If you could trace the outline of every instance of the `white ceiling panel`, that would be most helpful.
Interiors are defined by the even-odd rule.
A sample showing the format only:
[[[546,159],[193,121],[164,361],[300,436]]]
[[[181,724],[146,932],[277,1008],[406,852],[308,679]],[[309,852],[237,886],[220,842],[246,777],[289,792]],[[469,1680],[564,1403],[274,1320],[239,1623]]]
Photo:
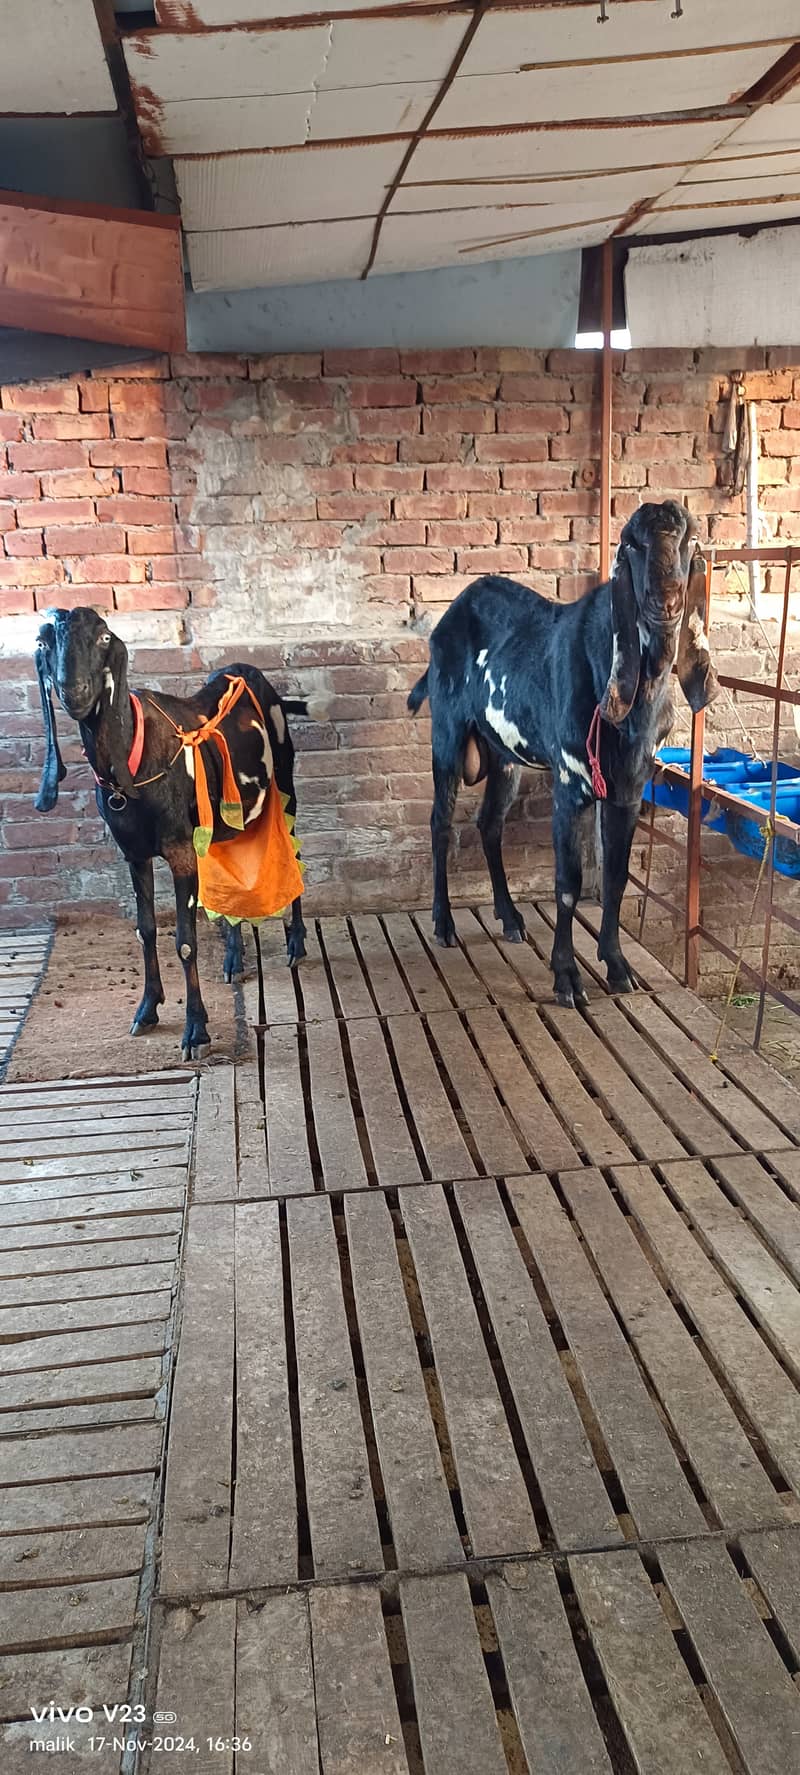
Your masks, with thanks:
[[[465,32],[468,20],[462,11],[452,16],[420,14],[403,18],[347,19],[332,22],[330,43],[318,84],[321,90],[429,81],[442,83]]]
[[[515,207],[536,204],[562,206],[566,204],[589,206],[599,202],[605,206],[605,213],[616,212],[623,213],[643,196],[654,196],[663,191],[666,181],[673,182],[674,172],[655,169],[628,173],[612,172],[593,177],[581,176],[536,180],[520,178],[514,181],[493,181],[488,178],[463,179],[451,182],[403,183],[392,202],[392,214],[412,213],[437,209],[468,209],[490,205]]]
[[[800,200],[800,156],[797,156],[794,174],[785,173],[758,177],[708,177],[703,181],[681,182],[660,197],[654,207],[660,209],[676,204],[692,204],[702,205],[740,201],[743,205],[760,200]],[[708,176],[717,170],[713,163],[707,162],[704,170]]]
[[[800,216],[800,196],[782,203],[774,201],[747,204],[740,200],[731,209],[717,204],[694,208],[674,208],[648,212],[632,229],[632,233],[645,235],[665,233],[673,234],[731,227],[737,224],[744,226],[790,220]]]
[[[439,86],[435,82],[406,87],[399,85],[331,91],[319,91],[232,99],[168,101],[157,108],[150,123],[147,108],[139,103],[139,121],[149,152],[158,155],[216,154],[394,134],[411,133],[422,120]]]
[[[403,143],[312,148],[286,153],[256,154],[194,160],[176,160],[175,167],[184,226],[189,232],[267,226],[282,222],[371,215],[376,215],[403,154]]]
[[[140,88],[153,100],[238,98],[251,95],[311,91],[324,66],[330,39],[331,26],[320,24],[305,28],[280,31],[247,30],[205,33],[144,32],[124,39],[125,57],[135,92]]]
[[[796,87],[785,99],[763,106],[727,135],[726,150],[731,153],[740,152],[744,149],[753,151],[777,149],[800,143],[800,91]]]
[[[635,71],[627,61],[610,62],[601,70],[589,63],[574,67],[544,68],[524,73],[456,77],[437,114],[436,125],[444,130],[481,126],[511,126],[539,122],[651,115],[693,108],[721,106],[737,98],[755,82],[774,59],[770,51],[757,47],[727,52],[648,60],[637,63]]]
[[[766,177],[777,178],[800,175],[800,144],[798,147],[784,152],[775,152],[761,156],[740,154],[734,157],[723,152],[715,154],[687,169],[681,180],[683,184],[705,183],[712,178],[739,182]]]
[[[526,129],[490,137],[431,134],[419,145],[412,162],[414,179],[483,176],[508,177],[523,173],[533,176],[658,166],[681,167],[709,153],[729,131],[728,123],[704,122],[690,124],[592,128],[571,131]]]
[[[603,239],[609,231],[609,223],[585,219],[573,226],[555,227],[552,211],[532,208],[524,221],[518,211],[510,216],[506,212],[489,209],[479,212],[421,216],[388,216],[382,229],[375,270],[380,273],[439,268],[454,264],[465,266],[494,259],[534,255],[545,251],[593,244]]]
[[[256,0],[193,0],[192,13],[195,23],[206,27],[238,25],[294,17],[304,17],[315,12],[324,12],[326,17],[334,17],[339,14],[375,10],[379,0],[328,0],[326,5],[315,5],[310,0]],[[175,0],[156,0],[155,10],[158,20],[166,27],[179,25],[179,20]],[[430,0],[391,0],[394,8],[412,11],[418,6],[430,5]]]
[[[528,63],[546,63],[662,53],[679,54],[710,47],[795,38],[798,30],[798,0],[771,0],[755,12],[750,0],[704,0],[699,4],[686,2],[681,19],[671,17],[673,9],[665,0],[609,0],[607,22],[598,23],[599,0],[570,0],[570,4],[514,10],[492,9],[483,20],[462,64],[463,75],[509,71]],[[770,59],[776,61],[781,52],[778,48]]]
[[[116,111],[116,101],[92,0],[2,0],[0,7],[0,30],[3,39],[0,54],[0,113],[57,115]]]
[[[187,236],[187,250],[193,286],[196,291],[253,288],[358,277],[368,257],[374,226],[372,219],[364,219],[271,228],[249,228],[193,234]]]

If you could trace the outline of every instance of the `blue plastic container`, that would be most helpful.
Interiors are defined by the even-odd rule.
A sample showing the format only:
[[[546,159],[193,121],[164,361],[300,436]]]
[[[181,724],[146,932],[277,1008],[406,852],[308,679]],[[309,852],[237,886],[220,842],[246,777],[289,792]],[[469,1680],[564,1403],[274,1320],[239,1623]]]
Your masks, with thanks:
[[[703,777],[760,808],[770,809],[772,765],[757,761],[733,748],[720,748],[716,753],[704,755]],[[738,852],[760,860],[764,853],[765,842],[763,827],[734,810],[723,810],[713,819],[709,819],[711,801],[703,798],[702,817],[707,829],[724,831]],[[776,807],[778,813],[800,825],[800,771],[788,764],[779,762],[777,769]],[[656,783],[651,780],[642,797],[688,818],[689,789],[661,781]],[[775,869],[790,877],[800,877],[800,847],[778,835],[775,847]],[[676,765],[689,771],[691,753],[685,748],[663,747],[657,754],[658,763]]]

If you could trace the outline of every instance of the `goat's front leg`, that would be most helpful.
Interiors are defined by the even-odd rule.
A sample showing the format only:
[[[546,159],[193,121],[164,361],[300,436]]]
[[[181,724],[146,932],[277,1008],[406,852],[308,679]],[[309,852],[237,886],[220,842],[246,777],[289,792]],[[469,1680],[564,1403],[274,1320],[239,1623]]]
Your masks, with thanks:
[[[439,761],[433,756],[434,800],[431,819],[434,888],[433,901],[433,923],[436,942],[443,946],[454,947],[458,942],[449,899],[447,872],[448,853],[453,814],[458,790],[458,776],[454,768]]]
[[[555,995],[558,1003],[570,1007],[587,1002],[587,994],[575,959],[572,932],[574,914],[580,896],[582,880],[578,819],[580,809],[570,802],[561,800],[555,795],[553,810],[553,839],[555,855],[556,925],[550,964],[554,975]]]
[[[306,956],[305,938],[307,933],[302,914],[302,901],[301,896],[297,896],[291,905],[291,920],[286,928],[287,964],[292,968],[296,967]]]
[[[210,1043],[207,1024],[207,1014],[201,994],[197,964],[197,906],[198,878],[192,842],[175,848],[165,855],[173,875],[176,907],[176,949],[183,966],[186,986],[186,1020],[181,1042],[182,1059],[186,1061],[202,1059]]]
[[[225,921],[226,931],[226,945],[223,963],[223,978],[228,985],[240,982],[244,979],[244,950],[241,924],[231,924]]]
[[[621,950],[619,935],[620,907],[627,882],[631,847],[641,804],[619,806],[605,801],[602,805],[601,819],[603,850],[603,913],[597,951],[599,959],[606,963],[608,984],[613,992],[630,992],[636,989],[636,983]]]
[[[157,953],[157,934],[154,903],[154,878],[153,863],[150,859],[144,862],[128,862],[137,908],[137,935],[142,945],[145,975],[145,990],[134,1016],[130,1032],[133,1036],[158,1026],[158,1007],[165,1001]]]
[[[504,937],[511,942],[521,942],[525,931],[524,919],[511,900],[502,855],[502,839],[506,815],[517,794],[522,768],[503,763],[494,755],[489,756],[487,785],[477,821],[492,885],[495,917],[502,922]]]

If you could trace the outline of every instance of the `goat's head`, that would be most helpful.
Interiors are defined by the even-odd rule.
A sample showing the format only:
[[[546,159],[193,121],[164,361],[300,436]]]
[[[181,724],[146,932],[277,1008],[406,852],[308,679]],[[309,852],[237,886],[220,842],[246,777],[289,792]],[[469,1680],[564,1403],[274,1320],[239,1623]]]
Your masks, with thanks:
[[[110,632],[102,618],[92,608],[79,607],[72,610],[50,609],[39,631],[35,656],[45,729],[46,752],[40,788],[34,805],[40,811],[50,811],[58,800],[58,786],[66,774],[59,750],[51,693],[54,689],[67,714],[80,723],[91,723],[97,743],[102,743],[118,785],[128,796],[136,793],[127,762],[128,753],[121,716],[128,706],[127,651],[121,640]]]
[[[650,676],[669,669],[676,660],[679,683],[694,712],[710,703],[718,689],[704,629],[705,568],[696,543],[694,521],[685,507],[670,499],[660,504],[642,504],[623,528],[611,578],[613,653],[611,673],[601,708],[605,717],[616,725],[626,718],[635,698],[641,673],[643,648],[647,652]]]

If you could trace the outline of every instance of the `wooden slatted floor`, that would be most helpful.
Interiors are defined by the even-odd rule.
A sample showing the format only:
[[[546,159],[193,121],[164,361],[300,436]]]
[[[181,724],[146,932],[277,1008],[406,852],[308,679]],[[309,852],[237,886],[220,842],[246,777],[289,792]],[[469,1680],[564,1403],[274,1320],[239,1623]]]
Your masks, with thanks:
[[[0,932],[0,1081],[5,1074],[13,1045],[44,970],[52,940],[52,930],[48,927],[40,929],[32,928],[15,932]]]
[[[421,914],[318,921],[303,970],[287,972],[277,930],[268,944],[258,1058],[200,1073],[178,1319],[156,1317],[171,1293],[189,1132],[185,1074],[124,1086],[125,1124],[105,1091],[50,1087],[11,1093],[0,1157],[0,1211],[13,1243],[0,1260],[0,1339],[13,1373],[0,1376],[0,1495],[24,1513],[0,1538],[0,1581],[13,1605],[0,1767],[38,1774],[19,1707],[32,1677],[102,1699],[128,1691],[166,1745],[90,1756],[86,1729],[70,1760],[40,1763],[42,1773],[143,1775],[187,1766],[207,1775],[668,1775],[789,1775],[800,1751],[800,1094],[732,1036],[713,1066],[715,1018],[644,951],[626,942],[642,990],[613,1001],[596,975],[592,908],[578,932],[592,1000],[585,1014],[557,1009],[550,993],[551,908],[528,907],[525,945],[502,945],[485,909],[458,913],[459,948],[439,952]],[[117,1378],[151,1361],[165,1378],[176,1340],[165,1461],[159,1445],[167,1388],[153,1376],[126,1394]],[[14,1353],[34,1345],[29,1309],[62,1315],[39,1329],[56,1360],[44,1370]],[[27,1548],[47,1561],[31,1584]],[[82,1496],[100,1499],[91,1517],[76,1516]],[[21,1377],[38,1392],[4,1398]],[[250,1016],[259,1021],[258,987],[248,985]]]

